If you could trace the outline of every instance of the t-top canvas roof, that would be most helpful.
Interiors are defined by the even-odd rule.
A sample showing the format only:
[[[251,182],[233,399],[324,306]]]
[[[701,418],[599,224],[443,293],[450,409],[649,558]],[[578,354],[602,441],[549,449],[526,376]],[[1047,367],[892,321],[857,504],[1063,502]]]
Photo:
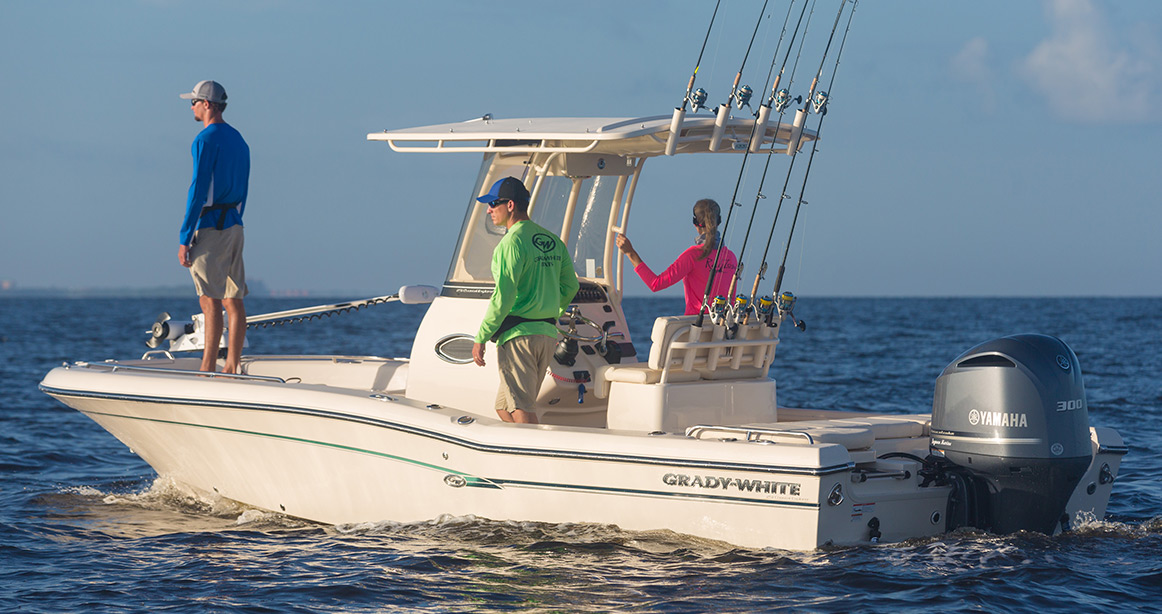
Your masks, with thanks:
[[[671,116],[655,116],[639,118],[530,118],[496,119],[487,116],[467,121],[370,133],[367,140],[388,142],[394,151],[439,153],[452,152],[586,152],[648,157],[664,154],[671,124]],[[748,145],[756,121],[748,115],[741,117],[732,117],[727,121],[720,146],[716,152],[710,152],[709,146],[716,119],[712,116],[688,116],[682,124],[677,153],[742,153]],[[771,121],[762,135],[762,151],[785,150],[792,134],[793,125]],[[803,130],[798,146],[815,138],[815,131]]]

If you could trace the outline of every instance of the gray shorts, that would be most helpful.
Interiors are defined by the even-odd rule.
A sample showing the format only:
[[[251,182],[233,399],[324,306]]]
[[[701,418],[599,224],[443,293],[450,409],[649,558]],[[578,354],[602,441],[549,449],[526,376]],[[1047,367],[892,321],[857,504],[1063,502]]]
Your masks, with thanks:
[[[556,339],[543,335],[523,335],[509,340],[498,347],[497,352],[498,368],[501,380],[495,404],[496,409],[511,412],[517,409],[535,413],[535,403],[556,347]]]
[[[220,231],[214,228],[204,228],[196,231],[188,254],[193,264],[189,269],[199,295],[217,299],[245,297],[248,291],[245,281],[245,273],[242,254],[244,241],[243,225],[237,224]]]

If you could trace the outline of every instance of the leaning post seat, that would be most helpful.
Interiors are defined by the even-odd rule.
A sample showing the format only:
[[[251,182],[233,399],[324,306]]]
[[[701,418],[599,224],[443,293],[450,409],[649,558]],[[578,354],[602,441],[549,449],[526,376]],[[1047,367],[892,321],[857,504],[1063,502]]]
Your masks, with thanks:
[[[614,429],[675,431],[700,423],[738,423],[775,421],[775,385],[767,376],[778,342],[777,329],[760,322],[740,325],[732,338],[727,338],[727,327],[706,322],[702,327],[694,326],[698,316],[665,316],[656,318],[651,336],[652,344],[647,363],[628,365],[608,365],[597,370],[594,379],[596,396],[609,398],[608,427]]]

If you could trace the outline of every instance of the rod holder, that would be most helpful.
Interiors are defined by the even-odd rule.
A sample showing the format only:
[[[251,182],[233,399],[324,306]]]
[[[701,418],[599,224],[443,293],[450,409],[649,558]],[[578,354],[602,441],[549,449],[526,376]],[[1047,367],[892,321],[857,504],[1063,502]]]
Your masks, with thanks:
[[[726,125],[729,119],[730,111],[730,106],[724,103],[718,107],[711,139],[708,147],[709,151],[718,151],[721,141],[723,137]]]
[[[793,125],[792,133],[787,145],[786,154],[793,155],[799,147],[803,128],[807,114],[805,110],[799,108],[796,113]]]
[[[765,135],[771,112],[771,107],[765,104],[759,106],[759,108],[749,147],[751,153],[758,154],[765,139]]]
[[[678,142],[679,135],[683,125],[686,112],[684,108],[676,107],[671,121],[669,137],[666,144],[665,155],[670,156],[674,155]]]

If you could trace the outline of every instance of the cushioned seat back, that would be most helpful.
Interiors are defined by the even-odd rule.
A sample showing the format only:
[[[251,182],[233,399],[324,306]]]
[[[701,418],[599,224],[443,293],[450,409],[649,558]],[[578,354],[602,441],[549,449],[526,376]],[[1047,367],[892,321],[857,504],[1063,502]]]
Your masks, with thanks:
[[[665,316],[656,318],[651,336],[652,344],[647,363],[650,369],[664,370],[668,356],[670,371],[698,371],[703,379],[728,379],[764,377],[774,355],[774,349],[778,342],[776,330],[760,322],[737,326],[732,339],[727,339],[726,327],[712,325],[707,319],[701,329],[693,328],[698,316]]]
[[[671,365],[680,368],[686,361],[687,350],[672,350],[671,344],[675,341],[709,340],[713,331],[713,326],[704,326],[698,339],[691,339],[692,326],[697,320],[697,315],[684,315],[682,316],[664,316],[656,318],[651,336],[652,345],[650,351],[647,364],[651,369],[662,370],[665,366],[664,362],[669,352]],[[709,324],[708,320],[704,323]]]

